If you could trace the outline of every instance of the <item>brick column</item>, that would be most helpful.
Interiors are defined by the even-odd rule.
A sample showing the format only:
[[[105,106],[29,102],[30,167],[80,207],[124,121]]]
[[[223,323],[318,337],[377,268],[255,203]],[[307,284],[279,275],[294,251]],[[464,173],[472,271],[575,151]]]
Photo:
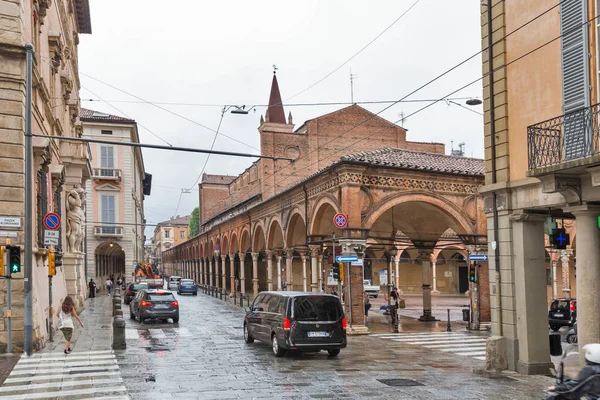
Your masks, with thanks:
[[[573,251],[569,249],[565,250],[561,250],[560,256],[562,264],[561,263],[562,271],[562,287],[563,296],[568,299],[572,298],[571,297],[570,282],[570,258],[573,253]]]
[[[303,291],[306,292],[307,290],[307,270],[306,261],[307,257],[306,255],[306,251],[302,250],[304,251],[300,251],[300,253],[302,264],[302,271],[303,287]]]
[[[267,259],[267,287],[269,291],[273,291],[273,252],[269,250],[266,251]]]
[[[279,252],[276,253],[277,263],[277,290],[280,291],[282,290],[282,285],[281,268],[282,268],[281,264],[282,258],[282,254]]]
[[[319,255],[319,246],[310,246],[311,258],[311,292],[319,292],[318,279],[319,275],[318,274],[318,264],[317,259]]]
[[[293,275],[292,271],[293,267],[293,249],[288,249],[285,251],[286,255],[286,278],[287,290],[291,291],[294,290],[293,283]]]
[[[259,285],[258,284],[258,259],[259,253],[255,252],[251,253],[252,257],[253,267],[253,276],[252,280],[253,284],[253,294],[255,298],[258,294]]]
[[[213,275],[214,267],[214,258],[210,257],[212,258],[209,258],[209,285],[211,286],[215,286],[214,283]]]
[[[222,264],[222,285],[223,289],[226,289],[227,276],[226,275],[226,259],[227,255],[223,255],[221,256]]]
[[[230,276],[231,292],[233,293],[237,291],[237,289],[235,286],[235,256],[234,252],[229,254],[230,266]]]
[[[418,319],[421,321],[436,321],[435,317],[431,314],[431,282],[430,278],[431,270],[431,250],[422,250],[420,256],[422,258],[423,296],[423,315]]]

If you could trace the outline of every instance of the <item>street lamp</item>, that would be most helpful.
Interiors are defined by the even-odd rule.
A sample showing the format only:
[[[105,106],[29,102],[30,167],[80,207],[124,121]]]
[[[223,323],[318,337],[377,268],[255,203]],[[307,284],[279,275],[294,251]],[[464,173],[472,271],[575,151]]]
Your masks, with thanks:
[[[466,104],[470,106],[482,105],[482,101],[481,100],[477,98],[473,98],[466,101]]]

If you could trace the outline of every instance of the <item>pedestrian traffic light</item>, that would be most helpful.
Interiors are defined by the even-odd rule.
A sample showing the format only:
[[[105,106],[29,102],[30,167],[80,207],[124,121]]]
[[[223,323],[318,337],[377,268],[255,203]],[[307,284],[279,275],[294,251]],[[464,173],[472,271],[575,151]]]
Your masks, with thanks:
[[[340,278],[340,268],[339,263],[335,262],[333,264],[333,279],[339,280]]]
[[[5,276],[5,248],[4,246],[0,246],[0,276]]]
[[[50,277],[56,275],[55,262],[55,254],[53,249],[49,249],[48,252],[48,276]]]
[[[9,253],[8,259],[9,263],[10,274],[17,273],[21,273],[21,252],[19,246],[6,246]]]
[[[476,282],[476,265],[474,264],[470,264],[469,267],[469,281],[472,282]]]

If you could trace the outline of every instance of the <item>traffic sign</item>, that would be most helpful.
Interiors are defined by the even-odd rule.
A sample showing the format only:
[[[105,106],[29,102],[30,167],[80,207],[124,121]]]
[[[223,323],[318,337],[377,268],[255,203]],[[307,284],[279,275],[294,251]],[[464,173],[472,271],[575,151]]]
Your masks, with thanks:
[[[60,235],[59,231],[45,230],[44,233],[44,245],[47,246],[58,246],[59,244],[59,235]]]
[[[358,256],[354,255],[342,255],[340,256],[336,256],[336,262],[357,262],[358,260]]]
[[[61,220],[59,215],[55,213],[49,213],[44,216],[43,222],[45,227],[50,230],[54,231],[59,229],[61,224]]]
[[[346,227],[348,223],[348,219],[346,215],[342,213],[338,213],[334,215],[333,221],[336,227],[341,228],[339,229]]]
[[[469,257],[468,257],[470,261],[488,261],[489,258],[487,254],[470,254]]]

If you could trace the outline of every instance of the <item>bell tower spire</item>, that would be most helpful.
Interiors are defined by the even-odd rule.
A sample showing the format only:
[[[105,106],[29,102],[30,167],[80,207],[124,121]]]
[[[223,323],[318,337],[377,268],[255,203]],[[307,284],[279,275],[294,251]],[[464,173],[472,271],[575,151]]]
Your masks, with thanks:
[[[269,100],[268,107],[266,115],[266,122],[277,123],[282,124],[286,124],[286,119],[280,92],[276,75],[277,66],[274,66],[273,76]]]

